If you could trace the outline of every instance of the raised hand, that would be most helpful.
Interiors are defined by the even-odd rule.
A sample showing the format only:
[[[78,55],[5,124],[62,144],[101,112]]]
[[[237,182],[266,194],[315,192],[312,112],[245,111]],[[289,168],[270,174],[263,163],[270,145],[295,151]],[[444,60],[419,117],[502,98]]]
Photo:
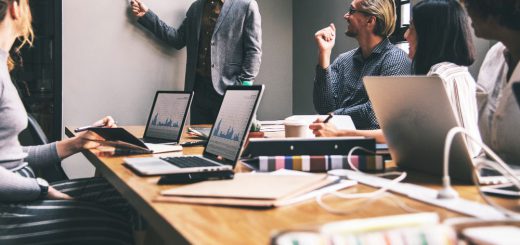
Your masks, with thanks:
[[[329,52],[331,51],[335,44],[336,33],[336,29],[333,23],[332,22],[329,26],[318,31],[315,35],[315,39],[318,45],[320,52],[328,51]]]
[[[149,9],[146,5],[139,0],[132,0],[131,3],[132,12],[135,16],[140,17],[144,16],[148,11]]]

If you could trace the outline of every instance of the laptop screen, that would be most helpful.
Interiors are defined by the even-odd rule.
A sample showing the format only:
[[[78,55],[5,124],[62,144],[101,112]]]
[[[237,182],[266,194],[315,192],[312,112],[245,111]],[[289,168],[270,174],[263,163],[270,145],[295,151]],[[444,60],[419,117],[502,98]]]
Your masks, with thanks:
[[[244,139],[248,132],[251,124],[251,120],[255,112],[262,93],[263,86],[255,86],[249,87],[241,86],[239,87],[230,87],[226,92],[216,121],[212,128],[208,143],[205,149],[204,156],[214,158],[220,161],[229,164],[234,164],[240,152]]]
[[[175,142],[179,141],[190,103],[192,95],[193,94],[188,92],[166,91],[157,91],[148,120],[145,131],[144,137],[147,138],[161,139]]]

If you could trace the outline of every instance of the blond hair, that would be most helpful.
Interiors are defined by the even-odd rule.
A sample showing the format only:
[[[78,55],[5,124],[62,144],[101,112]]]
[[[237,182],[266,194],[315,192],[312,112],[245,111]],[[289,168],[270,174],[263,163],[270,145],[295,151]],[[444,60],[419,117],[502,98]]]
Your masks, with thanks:
[[[373,33],[379,36],[386,37],[390,36],[395,30],[396,14],[396,8],[394,0],[364,0],[359,4],[361,4],[362,10],[372,15],[377,18],[376,26]]]
[[[7,13],[9,5],[16,1],[19,5],[21,12],[21,20],[19,28],[21,29],[21,33],[18,39],[20,43],[14,50],[15,53],[19,53],[21,48],[26,45],[32,46],[34,38],[34,32],[32,28],[32,17],[29,5],[28,0],[0,0],[0,21],[3,21]],[[11,57],[9,57],[7,63],[8,67],[10,71],[15,68],[15,63]]]

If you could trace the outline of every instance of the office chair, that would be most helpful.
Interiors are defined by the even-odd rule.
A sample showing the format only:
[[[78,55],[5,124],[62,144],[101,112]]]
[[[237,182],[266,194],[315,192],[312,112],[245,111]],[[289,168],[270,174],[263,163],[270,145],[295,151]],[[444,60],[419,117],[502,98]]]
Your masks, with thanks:
[[[19,134],[19,140],[22,146],[40,145],[49,143],[49,141],[38,122],[36,120],[32,115],[28,114],[28,127]],[[53,163],[53,167],[44,169],[35,169],[36,175],[45,179],[50,182],[59,181],[68,179],[61,165],[61,161],[54,164]]]

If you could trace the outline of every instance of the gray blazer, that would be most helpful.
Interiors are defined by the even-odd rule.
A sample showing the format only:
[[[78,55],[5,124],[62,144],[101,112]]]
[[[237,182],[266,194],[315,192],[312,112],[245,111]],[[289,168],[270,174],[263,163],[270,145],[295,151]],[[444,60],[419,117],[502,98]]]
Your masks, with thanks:
[[[219,94],[223,94],[227,86],[240,84],[240,81],[253,81],[258,74],[261,62],[261,18],[257,2],[253,0],[225,0],[211,40],[211,75],[214,88]],[[178,49],[187,46],[187,57],[185,87],[185,91],[192,91],[194,87],[198,55],[199,35],[204,4],[205,0],[197,0],[191,5],[181,26],[177,29],[169,26],[161,20],[150,10],[137,21],[150,31],[159,39]]]

